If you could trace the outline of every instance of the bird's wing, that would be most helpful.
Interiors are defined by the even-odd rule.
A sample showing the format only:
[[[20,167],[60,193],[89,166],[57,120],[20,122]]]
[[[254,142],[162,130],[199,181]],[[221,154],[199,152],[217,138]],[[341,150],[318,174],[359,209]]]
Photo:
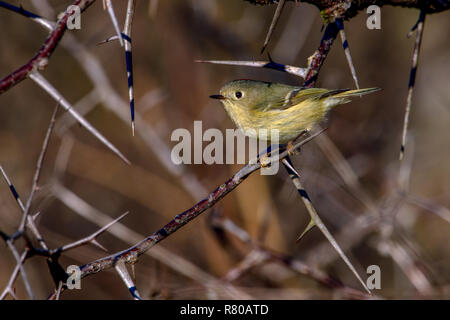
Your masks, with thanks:
[[[286,92],[271,95],[271,97],[255,107],[257,109],[262,111],[275,110],[284,110],[296,105],[303,101],[308,99],[312,100],[329,97],[334,95],[349,90],[345,89],[331,90],[319,88],[308,88],[294,87],[293,89]]]

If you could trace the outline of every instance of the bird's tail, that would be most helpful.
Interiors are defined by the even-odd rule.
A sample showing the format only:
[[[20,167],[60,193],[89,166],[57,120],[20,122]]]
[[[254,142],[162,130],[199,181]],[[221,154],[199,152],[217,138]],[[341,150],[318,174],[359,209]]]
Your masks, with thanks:
[[[373,92],[380,90],[380,88],[367,88],[363,89],[352,90],[344,89],[333,90],[326,93],[321,96],[324,101],[326,108],[332,108],[338,105],[344,104],[352,101],[348,98],[356,96],[361,96]]]
[[[336,98],[345,98],[355,96],[360,96],[377,91],[381,90],[381,88],[377,88],[376,87],[372,88],[369,88],[353,90],[348,90],[344,91],[334,94],[330,95],[331,97]]]

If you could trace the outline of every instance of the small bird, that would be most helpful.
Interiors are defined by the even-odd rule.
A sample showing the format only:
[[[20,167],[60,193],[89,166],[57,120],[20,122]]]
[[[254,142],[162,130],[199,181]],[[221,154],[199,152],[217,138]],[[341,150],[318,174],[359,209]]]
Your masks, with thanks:
[[[354,90],[344,89],[331,90],[318,88],[305,88],[276,83],[253,80],[234,80],[221,87],[220,94],[209,96],[215,99],[220,99],[225,109],[237,127],[250,137],[271,141],[270,130],[278,129],[279,138],[278,143],[285,144],[294,140],[304,131],[310,131],[315,125],[324,120],[329,110],[338,105],[350,102],[349,97],[359,96],[380,90],[379,88],[370,88]],[[269,132],[265,137],[257,134],[261,129],[265,129]]]

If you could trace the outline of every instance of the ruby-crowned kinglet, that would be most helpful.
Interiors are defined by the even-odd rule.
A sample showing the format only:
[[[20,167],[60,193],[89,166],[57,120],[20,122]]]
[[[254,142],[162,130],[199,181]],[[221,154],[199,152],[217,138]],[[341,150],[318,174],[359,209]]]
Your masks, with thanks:
[[[220,99],[229,115],[238,128],[251,137],[258,138],[257,132],[262,129],[270,130],[278,129],[279,135],[279,143],[286,143],[296,138],[301,132],[310,130],[318,123],[323,120],[330,109],[338,105],[350,102],[349,97],[362,95],[379,90],[379,88],[370,88],[355,90],[342,89],[332,90],[317,88],[304,88],[282,84],[251,80],[234,80],[221,87],[220,94],[209,96],[215,99]],[[271,140],[269,135],[266,140]]]

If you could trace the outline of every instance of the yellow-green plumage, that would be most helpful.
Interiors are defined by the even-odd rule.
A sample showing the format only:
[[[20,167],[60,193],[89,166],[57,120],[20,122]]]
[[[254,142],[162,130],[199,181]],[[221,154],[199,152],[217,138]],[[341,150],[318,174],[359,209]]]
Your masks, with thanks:
[[[371,88],[355,90],[332,90],[316,88],[303,88],[281,84],[250,80],[235,80],[224,85],[219,94],[211,97],[221,99],[225,109],[237,127],[243,130],[247,135],[257,138],[254,133],[261,129],[273,130],[279,129],[279,143],[286,143],[294,139],[304,130],[310,130],[318,123],[324,119],[327,113],[332,107],[349,102],[348,97],[362,95],[379,90],[379,88]],[[271,140],[269,135],[266,140]]]

